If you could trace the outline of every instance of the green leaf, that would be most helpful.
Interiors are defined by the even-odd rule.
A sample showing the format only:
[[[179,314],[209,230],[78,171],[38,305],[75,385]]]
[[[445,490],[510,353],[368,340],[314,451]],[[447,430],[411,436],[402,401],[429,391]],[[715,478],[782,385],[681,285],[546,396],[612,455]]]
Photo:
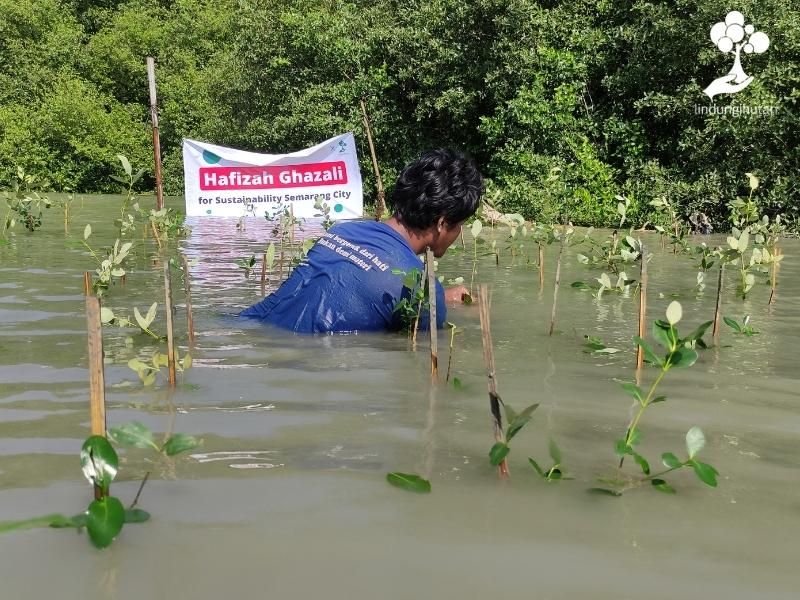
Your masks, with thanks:
[[[668,452],[662,454],[662,463],[667,467],[671,469],[676,469],[681,467],[682,463],[675,454]]]
[[[538,474],[541,478],[546,478],[546,476],[544,472],[540,467],[536,461],[532,458],[529,457],[529,462],[534,469]]]
[[[168,456],[172,456],[195,448],[200,445],[200,441],[193,436],[177,433],[179,434],[174,434],[166,441],[161,450],[163,452]]]
[[[629,441],[630,446],[634,446],[639,444],[644,436],[641,431],[638,427],[630,433],[630,443]]]
[[[92,232],[91,224],[87,224],[84,230],[83,236],[85,240],[89,238]]]
[[[138,307],[134,307],[134,316],[140,328],[144,330],[148,328],[149,323],[141,314],[138,309]]]
[[[105,324],[109,323],[114,320],[115,316],[112,310],[106,307],[101,307],[101,323]]]
[[[636,384],[628,382],[622,382],[620,385],[626,392],[640,403],[640,404],[644,404],[644,395],[642,391]]]
[[[386,479],[389,483],[394,486],[405,490],[420,493],[431,493],[431,486],[430,482],[415,474],[409,474],[397,472],[387,473]]]
[[[666,317],[669,324],[674,326],[676,324],[681,320],[682,316],[682,307],[680,303],[676,301],[671,302],[666,311]]]
[[[641,455],[635,452],[632,453],[632,454],[635,461],[640,467],[645,475],[650,475],[650,467],[648,461]]]
[[[651,400],[650,404],[658,403],[659,402],[663,402],[667,400],[667,397],[665,396],[657,396],[657,397]]]
[[[742,330],[739,324],[733,319],[729,317],[723,316],[723,321],[731,328],[738,333],[741,333]]]
[[[708,329],[713,323],[713,321],[708,321],[701,324],[701,325],[685,338],[683,338],[683,341],[695,341],[700,340]]]
[[[130,163],[127,157],[121,154],[118,154],[117,157],[119,161],[120,161],[125,172],[129,177],[132,175],[132,168]]]
[[[571,284],[572,289],[573,288],[582,289],[584,290],[591,289],[589,285],[582,281],[576,281]]]
[[[124,510],[124,523],[141,523],[145,522],[149,520],[151,516],[147,511],[141,509],[135,508],[129,509]]]
[[[459,377],[454,377],[452,381],[452,386],[453,384],[454,389],[462,389],[463,385]]]
[[[656,478],[651,480],[651,485],[656,489],[664,493],[671,494],[675,494],[676,490],[669,484],[665,480]]]
[[[634,336],[634,340],[638,346],[642,347],[644,353],[644,357],[646,361],[652,364],[659,366],[663,366],[663,362],[661,358],[657,355],[655,353],[648,343],[638,336]]]
[[[154,320],[156,315],[157,307],[157,302],[154,302],[148,310],[145,320],[148,327]]]
[[[191,355],[188,353],[183,357],[182,362],[182,369],[184,370],[189,369],[192,365],[192,359]]]
[[[530,406],[514,417],[514,418],[509,424],[506,436],[508,442],[531,420],[533,411],[540,405],[538,403]]]
[[[686,446],[689,458],[693,459],[695,455],[703,449],[705,445],[705,438],[701,428],[694,426],[686,433]]]
[[[689,462],[698,478],[704,483],[712,487],[717,487],[717,479],[718,473],[714,467],[706,463],[693,460]]]
[[[106,548],[120,532],[125,520],[125,510],[120,500],[112,496],[108,496],[99,500],[95,500],[89,505],[86,525],[89,536],[93,544],[99,548]]]
[[[659,344],[669,351],[676,347],[678,343],[678,337],[677,330],[667,322],[659,320],[653,322],[652,333],[653,336]]]
[[[626,440],[621,438],[616,440],[614,448],[615,453],[619,456],[623,456],[627,454],[631,454],[634,450],[627,444]]]
[[[471,233],[474,238],[477,238],[480,234],[482,230],[483,227],[481,221],[476,219],[472,224],[471,229]]]
[[[549,442],[548,450],[550,456],[556,465],[560,465],[562,461],[562,457],[561,452],[555,441],[551,438]]]
[[[155,441],[152,431],[146,426],[140,422],[133,421],[119,426],[111,428],[108,432],[109,438],[118,445],[137,448],[151,448],[158,450],[158,446]]]
[[[18,530],[45,527],[54,527],[58,528],[65,527],[73,527],[72,520],[61,514],[50,514],[50,515],[15,521],[8,521],[0,522],[0,533],[4,533]]]
[[[114,449],[104,436],[94,435],[86,439],[82,447],[80,455],[81,467],[86,478],[91,484],[101,488],[105,494],[118,471],[118,457]]]
[[[490,463],[495,466],[500,465],[506,457],[511,451],[510,447],[504,442],[497,442],[491,447],[489,455],[490,459]]]
[[[671,367],[678,367],[680,368],[692,366],[698,358],[698,354],[694,349],[688,348],[677,348],[669,357],[669,363]]]

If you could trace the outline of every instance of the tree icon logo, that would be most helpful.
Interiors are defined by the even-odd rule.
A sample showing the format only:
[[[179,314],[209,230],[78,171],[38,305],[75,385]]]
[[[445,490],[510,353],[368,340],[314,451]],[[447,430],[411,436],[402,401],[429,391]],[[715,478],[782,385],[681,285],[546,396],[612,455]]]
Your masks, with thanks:
[[[733,54],[735,58],[733,66],[727,75],[717,78],[703,91],[712,100],[715,95],[737,93],[748,86],[754,78],[746,74],[742,66],[741,59],[742,50],[746,54],[762,54],[769,48],[770,42],[769,38],[765,33],[755,30],[754,25],[750,24],[745,25],[745,19],[743,13],[736,11],[731,11],[726,15],[725,20],[714,24],[710,31],[710,39],[723,54]]]

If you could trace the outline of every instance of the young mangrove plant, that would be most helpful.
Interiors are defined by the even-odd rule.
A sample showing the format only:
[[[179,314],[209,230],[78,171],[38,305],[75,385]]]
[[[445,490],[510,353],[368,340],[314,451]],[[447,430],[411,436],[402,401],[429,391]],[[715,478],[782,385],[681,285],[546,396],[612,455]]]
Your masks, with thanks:
[[[612,479],[600,479],[604,483],[610,485],[612,489],[594,488],[597,492],[618,495],[628,488],[648,480],[659,491],[670,492],[675,490],[660,476],[683,466],[692,466],[704,482],[709,483],[700,474],[706,475],[709,469],[716,475],[714,468],[699,462],[695,468],[694,454],[699,450],[695,445],[689,453],[689,459],[679,464],[671,459],[674,455],[663,455],[662,459],[669,470],[652,476],[649,461],[636,449],[642,439],[640,424],[647,409],[653,405],[666,401],[666,396],[657,394],[660,384],[667,373],[673,368],[684,368],[692,366],[699,357],[695,348],[707,347],[702,338],[707,329],[712,325],[711,321],[703,323],[689,335],[681,337],[676,327],[682,316],[682,306],[674,300],[668,307],[666,313],[666,321],[656,320],[653,325],[653,337],[667,354],[660,355],[644,340],[638,336],[634,338],[637,344],[642,347],[646,361],[660,370],[647,392],[634,383],[626,382],[621,384],[624,391],[634,399],[636,409],[623,438],[616,440],[614,448],[616,454],[620,457],[616,477]],[[631,456],[640,468],[645,478],[636,480],[623,479],[621,472],[626,456]]]
[[[120,217],[114,221],[118,228],[118,234],[120,238],[124,237],[127,233],[135,230],[135,219],[134,215],[128,212],[129,206],[135,206],[135,210],[138,210],[138,206],[135,201],[136,195],[133,189],[135,185],[145,173],[145,169],[140,169],[134,174],[131,164],[126,156],[118,154],[117,157],[123,169],[124,176],[112,175],[110,177],[124,186],[124,196],[120,211]]]
[[[256,259],[255,255],[251,255],[250,257],[237,259],[235,264],[244,271],[244,276],[249,277],[256,263]]]
[[[573,282],[570,287],[583,290],[593,290],[592,296],[599,300],[604,292],[610,292],[624,294],[630,292],[630,286],[637,281],[629,278],[623,270],[617,274],[616,282],[612,283],[611,277],[606,273],[602,273],[600,277],[595,279],[598,284],[588,284],[582,281]]]
[[[162,336],[154,332],[150,327],[156,316],[157,304],[154,302],[143,317],[136,306],[134,312],[135,324],[127,317],[115,313],[112,309],[105,307],[101,307],[101,320],[102,324],[116,326],[122,328],[133,328],[138,326],[141,332],[148,335],[157,340],[162,341],[166,339],[166,336]]]
[[[161,372],[161,367],[168,367],[169,363],[168,355],[155,350],[152,355],[149,364],[138,358],[134,358],[128,361],[128,367],[135,371],[145,387],[155,384],[156,379],[156,375]],[[175,352],[175,367],[178,372],[182,374],[192,366],[192,357],[188,352],[181,358],[176,347]]]
[[[416,333],[416,329],[418,325],[421,314],[426,305],[427,297],[425,290],[425,283],[423,280],[423,274],[418,268],[413,268],[407,272],[400,269],[392,269],[392,273],[403,277],[403,284],[404,288],[402,297],[395,306],[394,311],[398,316],[399,321],[401,325],[401,331],[406,332],[411,336]]]
[[[0,523],[0,533],[39,527],[86,529],[91,543],[98,548],[104,548],[110,545],[123,529],[124,524],[141,523],[150,519],[150,513],[136,507],[142,490],[147,480],[146,475],[131,505],[126,509],[120,499],[110,494],[111,483],[116,479],[119,469],[119,456],[105,436],[93,435],[85,440],[80,453],[82,472],[94,490],[95,497],[84,512],[71,517],[59,513],[20,521]],[[162,445],[156,444],[152,433],[143,425],[135,422],[109,430],[109,438],[118,444],[141,448],[152,448],[163,456],[173,456],[199,446],[200,442],[193,437],[183,434],[171,434]]]
[[[750,315],[745,315],[740,323],[730,317],[724,316],[723,320],[728,327],[732,330],[734,334],[740,334],[749,337],[761,333],[754,329],[750,324]]]
[[[538,403],[529,406],[519,413],[516,413],[511,406],[505,403],[498,397],[506,418],[508,424],[504,436],[504,440],[498,441],[491,447],[489,454],[490,464],[493,466],[499,466],[511,452],[510,443],[513,438],[531,421],[533,412],[539,407]]]
[[[132,242],[125,242],[121,244],[119,239],[115,240],[113,247],[105,249],[105,256],[103,256],[103,251],[96,250],[89,245],[88,240],[92,233],[91,225],[87,224],[84,229],[82,243],[89,251],[92,256],[97,262],[99,266],[95,273],[99,277],[92,282],[94,293],[101,296],[108,291],[115,278],[120,278],[126,275],[124,263],[129,254],[133,244]]]
[[[633,264],[641,257],[641,241],[630,235],[621,237],[615,229],[604,241],[600,242],[591,237],[592,228],[590,228],[581,242],[588,247],[587,254],[578,253],[576,257],[579,263],[595,267],[601,267],[609,270],[614,274],[619,273],[621,264]]]
[[[689,244],[687,238],[689,231],[682,218],[678,216],[674,205],[668,201],[665,197],[661,197],[648,203],[655,208],[658,212],[664,214],[669,224],[667,227],[659,225],[655,225],[655,229],[661,234],[662,244],[662,249],[667,239],[672,246],[674,253],[690,251]]]
[[[42,215],[44,210],[50,208],[52,203],[48,197],[42,195],[35,189],[38,185],[36,177],[26,173],[21,167],[17,167],[16,178],[10,192],[3,192],[6,199],[7,210],[2,225],[1,237],[5,239],[18,222],[23,225],[28,231],[33,232],[42,226]]]
[[[548,482],[567,480],[574,479],[567,475],[566,471],[562,463],[562,455],[560,450],[555,441],[551,439],[548,446],[548,452],[553,462],[551,467],[544,469],[532,458],[528,459],[535,472],[543,479]]]

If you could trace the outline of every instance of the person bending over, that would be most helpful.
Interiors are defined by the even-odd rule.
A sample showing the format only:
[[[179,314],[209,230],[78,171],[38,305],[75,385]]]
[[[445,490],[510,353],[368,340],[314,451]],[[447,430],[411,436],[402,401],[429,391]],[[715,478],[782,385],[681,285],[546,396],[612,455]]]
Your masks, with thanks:
[[[404,275],[392,272],[396,269],[408,274],[413,268],[423,272],[423,262],[417,257],[429,246],[435,257],[440,258],[460,234],[463,223],[477,211],[483,191],[483,177],[473,162],[460,153],[445,148],[426,152],[402,171],[390,198],[393,216],[385,222],[367,221],[338,222],[312,247],[304,260],[275,292],[240,313],[298,333],[373,331],[397,331],[404,327],[401,316],[395,309],[399,301],[410,296],[411,291],[403,285]],[[446,316],[446,303],[460,302],[467,289],[462,285],[446,290],[436,281],[437,305],[437,327],[443,327]],[[420,317],[420,327],[427,327],[427,313]]]

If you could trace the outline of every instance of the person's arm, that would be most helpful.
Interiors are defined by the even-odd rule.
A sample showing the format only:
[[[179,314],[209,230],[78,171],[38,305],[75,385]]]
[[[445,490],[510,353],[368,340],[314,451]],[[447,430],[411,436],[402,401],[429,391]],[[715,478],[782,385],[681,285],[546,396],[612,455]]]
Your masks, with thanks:
[[[469,295],[469,291],[464,285],[452,286],[454,287],[445,288],[445,300],[447,304],[451,305],[462,304],[464,295]]]

